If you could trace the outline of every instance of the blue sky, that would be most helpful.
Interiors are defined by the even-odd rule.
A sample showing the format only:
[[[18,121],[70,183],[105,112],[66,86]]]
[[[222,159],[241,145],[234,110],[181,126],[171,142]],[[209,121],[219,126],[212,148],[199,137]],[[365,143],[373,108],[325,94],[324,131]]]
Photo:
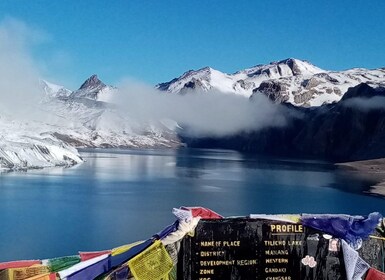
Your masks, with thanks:
[[[107,83],[115,84],[123,78],[129,77],[152,84],[167,81],[190,69],[196,69],[207,66],[230,73],[255,65],[292,57],[308,60],[321,68],[333,70],[341,70],[353,67],[377,68],[385,66],[385,21],[383,17],[385,10],[385,0],[362,1],[356,0],[326,0],[320,1],[306,0],[232,1],[220,0],[166,0],[146,1],[128,0],[98,1],[0,0],[0,22],[10,18],[23,22],[29,28],[39,31],[45,39],[31,47],[31,52],[34,58],[42,67],[44,74],[53,80],[73,88],[77,87],[89,76],[94,73]]]

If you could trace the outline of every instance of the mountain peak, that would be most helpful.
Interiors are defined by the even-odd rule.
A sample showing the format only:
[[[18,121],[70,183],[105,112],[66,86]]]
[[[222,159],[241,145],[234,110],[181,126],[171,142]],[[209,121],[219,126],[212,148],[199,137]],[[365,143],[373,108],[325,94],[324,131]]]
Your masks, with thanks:
[[[79,89],[79,90],[88,89],[101,88],[106,86],[98,77],[96,74],[94,74],[86,80],[81,86]]]
[[[286,64],[295,63],[297,61],[303,61],[295,58],[287,58],[282,60],[281,60],[276,63],[279,64]],[[305,62],[304,60],[303,62]]]
[[[325,71],[315,66],[311,63],[305,60],[302,60],[294,58],[288,58],[274,63],[271,64],[280,65],[286,65],[291,69],[292,73],[295,77],[297,75],[310,74],[314,74],[322,72],[324,72]]]
[[[295,64],[306,64],[314,66],[312,63],[306,60],[290,57],[285,59],[278,61],[270,63],[273,64],[284,64],[288,65]]]
[[[208,66],[207,66],[205,67],[204,67],[198,70],[199,71],[208,71],[210,72],[214,69]]]
[[[197,70],[190,70],[182,74],[179,78],[180,79],[181,79],[192,76],[198,75],[200,76],[205,75],[209,75],[212,71],[213,69],[211,67],[207,66],[202,68],[201,68]]]
[[[158,89],[172,93],[179,93],[184,94],[193,91],[209,91],[213,90],[225,93],[232,93],[243,96],[248,97],[254,94],[263,94],[269,97],[273,96],[275,100],[282,102],[287,102],[297,106],[319,106],[325,103],[329,103],[340,100],[349,87],[353,87],[361,83],[367,83],[373,86],[377,86],[381,85],[385,88],[385,73],[384,69],[376,69],[372,70],[364,69],[352,69],[344,71],[328,71],[320,68],[305,60],[290,57],[285,59],[272,62],[265,64],[261,64],[230,74],[223,73],[217,70],[207,67],[196,70],[187,71],[183,75],[168,82],[162,83],[156,86]]]
[[[116,88],[109,86],[105,84],[100,80],[96,74],[94,74],[85,81],[78,90],[72,92],[71,97],[78,98],[86,98],[98,101],[103,101],[108,102],[110,99],[113,93],[115,92]]]

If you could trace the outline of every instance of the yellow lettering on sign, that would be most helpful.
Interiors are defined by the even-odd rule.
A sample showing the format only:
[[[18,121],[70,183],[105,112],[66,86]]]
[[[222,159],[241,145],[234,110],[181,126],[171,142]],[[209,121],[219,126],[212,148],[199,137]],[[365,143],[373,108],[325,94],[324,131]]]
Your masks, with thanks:
[[[303,225],[299,224],[277,224],[273,224],[271,225],[270,226],[270,231],[274,233],[302,233],[303,231]]]
[[[286,245],[286,241],[284,240],[265,240],[264,242],[265,246],[284,246]]]
[[[265,273],[286,273],[286,268],[280,268],[266,267],[265,269]]]
[[[270,256],[279,255],[289,255],[289,251],[287,250],[265,250],[265,254]]]
[[[291,240],[293,241],[288,241],[288,245],[291,246],[302,246],[302,241],[298,240]]]
[[[202,247],[210,247],[214,246],[214,241],[201,241],[200,244]]]
[[[240,266],[256,265],[257,264],[257,260],[253,259],[251,260],[237,260],[237,265]]]
[[[200,269],[200,270],[199,274],[202,275],[210,274],[214,274],[214,269]]]
[[[209,261],[200,261],[200,266],[233,266],[235,264],[235,260],[213,260]]]
[[[200,254],[201,257],[219,257],[224,256],[225,251],[201,251]]]
[[[230,247],[239,247],[240,245],[240,241],[223,241],[223,246]]]
[[[267,258],[269,259],[265,259],[265,263],[268,264],[283,263],[288,264],[288,259],[282,258]]]

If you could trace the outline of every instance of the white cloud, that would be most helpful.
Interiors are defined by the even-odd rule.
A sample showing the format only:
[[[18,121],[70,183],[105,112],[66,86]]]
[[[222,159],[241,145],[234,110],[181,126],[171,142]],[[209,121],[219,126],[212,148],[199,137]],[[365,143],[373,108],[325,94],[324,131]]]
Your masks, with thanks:
[[[362,111],[366,111],[380,109],[385,110],[385,97],[383,96],[373,96],[375,97],[367,98],[362,98],[358,97],[345,100],[342,104],[345,106],[350,107],[361,110]]]
[[[281,105],[272,104],[264,95],[259,95],[251,101],[243,97],[215,92],[197,92],[193,94],[188,94],[183,96],[161,92],[150,86],[133,81],[127,80],[121,83],[113,101],[129,119],[136,123],[145,125],[167,119],[173,120],[196,135],[207,136],[221,136],[246,131],[256,130],[268,126],[281,126],[286,123]],[[47,71],[42,65],[49,65],[39,63],[33,58],[31,51],[35,44],[41,43],[51,39],[45,33],[29,26],[22,22],[11,18],[0,21],[0,116],[4,114],[24,120],[43,118],[45,122],[49,121],[42,111],[35,108],[43,96],[39,83],[42,68]],[[56,64],[65,64],[69,54],[58,52]]]
[[[189,128],[190,132],[196,135],[207,136],[219,136],[228,135],[245,131],[251,131],[260,129],[267,126],[280,126],[285,125],[285,120],[281,106],[270,102],[266,96],[259,95],[251,101],[244,97],[216,92],[198,92],[181,96],[158,91],[152,87],[134,81],[126,80],[119,86],[120,90],[115,96],[114,102],[128,115],[136,118],[143,122],[167,119],[175,120],[178,124]]]
[[[12,18],[8,18],[0,22],[0,114],[7,114],[16,117],[27,117],[29,113],[41,98],[41,91],[39,87],[39,80],[40,76],[37,64],[33,59],[30,50],[31,46],[42,41],[45,37],[44,33],[34,29],[32,29],[22,22]]]

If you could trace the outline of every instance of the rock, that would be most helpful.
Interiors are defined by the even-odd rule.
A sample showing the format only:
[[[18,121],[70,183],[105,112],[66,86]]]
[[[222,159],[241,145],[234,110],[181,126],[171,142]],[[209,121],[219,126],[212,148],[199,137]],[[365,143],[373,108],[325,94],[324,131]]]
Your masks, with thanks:
[[[80,86],[79,90],[90,89],[101,88],[107,86],[100,80],[99,80],[98,76],[95,74],[90,77]]]
[[[242,88],[246,90],[248,90],[252,88],[255,84],[252,82],[247,82],[244,80],[238,80],[237,83],[236,82],[233,86],[234,91],[235,90],[237,85],[238,85]]]
[[[304,92],[303,92],[299,95],[295,95],[294,97],[294,101],[297,105],[298,104],[304,103],[310,100],[313,96],[314,92],[310,91],[306,91]]]
[[[280,83],[277,81],[266,81],[261,83],[259,87],[254,90],[253,89],[253,93],[257,92],[262,93],[268,97],[272,101],[277,103],[281,103],[285,102],[289,100],[289,94],[288,89],[284,84]]]
[[[334,87],[333,90],[334,93],[340,96],[342,95],[342,93],[340,89],[336,87]]]
[[[322,83],[320,82],[322,81],[320,81],[314,77],[310,78],[312,79],[306,80],[306,84],[305,89],[312,89],[312,88],[317,86]]]

